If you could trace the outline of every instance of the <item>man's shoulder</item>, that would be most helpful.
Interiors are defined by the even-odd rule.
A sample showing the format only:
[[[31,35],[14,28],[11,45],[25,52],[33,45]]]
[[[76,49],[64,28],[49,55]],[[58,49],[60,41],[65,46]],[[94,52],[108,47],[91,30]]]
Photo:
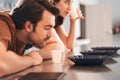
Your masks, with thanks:
[[[4,11],[0,11],[0,17],[8,18],[9,17],[9,13]]]
[[[1,38],[5,38],[6,39],[7,38],[8,40],[8,36],[11,37],[11,32],[10,25],[12,24],[8,16],[9,16],[9,15],[3,12],[0,12],[0,34]],[[11,38],[10,37],[10,39],[11,39]]]
[[[4,15],[1,13],[3,12],[0,12],[0,27],[1,31],[0,32],[3,31],[1,32],[6,31],[10,30],[9,29],[9,27],[8,18]]]
[[[1,12],[0,10],[0,27],[5,28],[10,28],[15,29],[15,25],[10,16],[8,13],[9,12]]]
[[[0,37],[2,37],[11,36],[11,32],[7,23],[4,21],[0,19]]]
[[[10,25],[12,25],[12,24],[8,16],[10,16],[3,12],[0,12],[0,42],[2,42],[8,49],[8,46],[10,46],[12,38],[12,35],[14,35],[10,32],[13,32],[13,29],[10,29]]]
[[[9,12],[4,12],[6,11],[2,12],[4,11],[0,11],[0,20],[2,20],[9,24],[12,24],[14,27],[15,25],[13,25],[14,24],[14,23],[9,14]]]

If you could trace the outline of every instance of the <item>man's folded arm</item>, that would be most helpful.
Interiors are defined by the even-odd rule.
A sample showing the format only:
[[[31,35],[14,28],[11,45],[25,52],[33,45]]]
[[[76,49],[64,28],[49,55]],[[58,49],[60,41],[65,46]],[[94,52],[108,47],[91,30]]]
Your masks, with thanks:
[[[32,52],[28,55],[22,56],[17,55],[15,52],[8,50],[6,48],[2,42],[0,42],[0,77],[6,75],[20,71],[31,66],[39,64],[42,62],[42,58],[41,58],[37,52]],[[38,63],[37,61],[41,61],[41,62]],[[39,59],[40,57],[41,59]]]

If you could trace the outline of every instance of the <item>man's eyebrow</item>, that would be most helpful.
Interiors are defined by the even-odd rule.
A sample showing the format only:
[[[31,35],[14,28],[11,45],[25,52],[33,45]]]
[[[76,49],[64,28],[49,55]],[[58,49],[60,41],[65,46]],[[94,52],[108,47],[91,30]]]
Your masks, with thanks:
[[[67,0],[70,1],[74,1],[72,0]]]
[[[51,25],[45,25],[45,27],[54,27]]]

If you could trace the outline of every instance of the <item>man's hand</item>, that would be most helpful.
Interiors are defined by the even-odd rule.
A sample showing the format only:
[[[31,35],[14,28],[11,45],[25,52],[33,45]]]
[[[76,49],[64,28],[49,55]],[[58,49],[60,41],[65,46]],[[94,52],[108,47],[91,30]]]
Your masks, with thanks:
[[[58,41],[53,37],[48,38],[50,39],[45,40],[45,41],[40,43],[39,48],[42,48],[47,45],[52,43],[56,43]]]
[[[46,42],[46,44],[55,43],[58,41],[53,37],[50,37]]]
[[[39,53],[40,52],[34,51],[33,51],[28,54],[27,55],[33,58],[34,62],[33,66],[36,65],[38,65],[42,63],[43,59]]]

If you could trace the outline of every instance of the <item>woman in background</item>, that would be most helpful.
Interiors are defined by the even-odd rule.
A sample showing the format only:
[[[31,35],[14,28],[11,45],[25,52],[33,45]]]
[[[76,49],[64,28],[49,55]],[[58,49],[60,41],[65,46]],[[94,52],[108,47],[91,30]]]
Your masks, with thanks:
[[[60,12],[60,17],[59,15],[56,19],[56,22],[55,29],[58,35],[66,47],[70,50],[72,50],[74,45],[75,37],[75,26],[76,20],[82,18],[80,19],[84,19],[84,17],[82,15],[81,11],[79,9],[73,10],[71,6],[72,6],[71,3],[72,5],[72,0],[48,0],[53,4],[58,8],[59,8]],[[64,29],[63,24],[64,19],[70,12],[70,30],[68,36],[66,33]]]

